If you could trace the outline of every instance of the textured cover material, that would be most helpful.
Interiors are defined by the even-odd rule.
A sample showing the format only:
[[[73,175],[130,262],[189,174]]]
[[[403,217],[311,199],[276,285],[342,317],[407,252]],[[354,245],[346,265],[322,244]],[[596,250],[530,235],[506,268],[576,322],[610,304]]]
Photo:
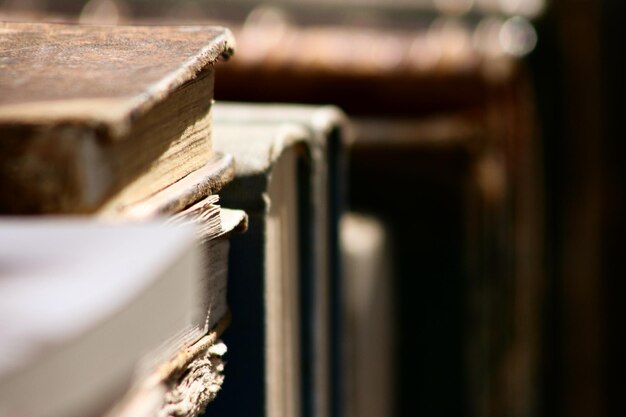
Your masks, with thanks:
[[[211,134],[211,104],[213,96],[213,64],[218,58],[229,56],[233,51],[233,39],[228,29],[202,26],[155,27],[89,26],[47,24],[1,23],[0,28],[0,183],[5,192],[0,198],[0,213],[43,213],[93,212],[109,199],[109,204],[122,205],[133,203],[158,191],[204,165],[212,155]]]
[[[128,131],[133,120],[162,100],[178,87],[191,80],[201,71],[221,57],[227,57],[233,52],[234,41],[229,30],[218,27],[196,26],[164,27],[152,26],[91,26],[25,23],[0,23],[0,127],[46,126],[50,124],[85,123],[93,127],[100,138],[107,139],[121,139]]]

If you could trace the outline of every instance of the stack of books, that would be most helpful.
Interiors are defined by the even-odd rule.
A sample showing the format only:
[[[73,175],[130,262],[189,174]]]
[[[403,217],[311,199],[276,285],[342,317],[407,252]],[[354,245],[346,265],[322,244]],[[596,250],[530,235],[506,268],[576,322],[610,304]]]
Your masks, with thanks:
[[[84,224],[40,224],[38,218],[6,223],[15,236],[31,236],[31,241],[21,240],[13,252],[3,254],[3,259],[21,259],[44,242],[52,249],[57,239],[61,255],[57,262],[67,269],[67,286],[91,273],[105,281],[109,272],[97,262],[97,253],[112,271],[123,271],[126,278],[110,296],[102,288],[105,310],[89,302],[91,292],[99,292],[99,281],[92,278],[74,289],[59,292],[56,285],[54,308],[62,314],[85,314],[84,326],[71,335],[91,334],[93,343],[102,346],[125,346],[126,340],[120,336],[133,331],[144,334],[147,324],[159,329],[152,338],[147,336],[117,362],[116,349],[104,350],[110,356],[98,359],[101,372],[91,376],[95,381],[120,372],[133,373],[132,387],[110,414],[118,416],[162,414],[198,415],[222,385],[221,366],[201,366],[197,363],[225,353],[216,343],[229,321],[226,293],[230,233],[246,228],[246,216],[242,211],[221,209],[217,192],[234,177],[233,157],[213,151],[212,136],[214,64],[234,53],[234,40],[227,28],[202,26],[159,27],[89,26],[57,24],[0,23],[0,189],[0,213],[6,215],[82,215]],[[41,402],[39,409],[27,401],[28,384],[14,385],[8,371],[0,379],[3,395],[0,414],[37,416],[90,415],[82,395],[64,395],[73,388],[68,385],[53,407]],[[127,290],[138,297],[126,305],[139,311],[122,323],[124,331],[107,332],[100,323],[110,316],[119,321],[126,304],[115,301],[116,294]],[[168,249],[184,260],[186,251],[200,254],[183,269],[169,270],[163,254]],[[81,336],[58,350],[65,360],[54,365],[72,370],[81,364],[71,362],[73,347],[85,342]],[[37,268],[24,269],[39,280],[54,275],[56,263],[51,259]],[[189,238],[177,238],[177,227],[188,232],[193,224],[197,249],[189,249]],[[34,365],[33,378],[49,383],[52,370]],[[29,364],[54,354],[44,344]],[[17,275],[29,261],[1,272],[9,277]],[[49,331],[66,340],[62,323]],[[122,237],[132,238],[145,227],[147,237],[137,237],[133,244]],[[11,347],[13,333],[3,334],[2,344]],[[168,224],[152,231],[148,224],[158,220]],[[23,328],[37,339],[41,327]],[[212,381],[210,390],[193,391],[208,380]],[[67,254],[79,249],[86,251],[85,259]],[[28,304],[30,291],[14,293],[26,297],[16,302]],[[70,310],[75,297],[83,299],[78,309]],[[75,351],[77,355],[101,352],[88,349]],[[138,413],[137,404],[155,406]],[[155,294],[145,292],[152,286],[160,288]],[[135,362],[139,353],[144,354],[140,364]],[[125,246],[130,252],[116,255]],[[153,282],[140,288],[138,282]],[[144,297],[147,301],[134,307]]]
[[[4,191],[0,208],[3,214],[88,213],[120,211],[151,196],[219,158],[213,151],[211,137],[211,114],[215,61],[232,53],[234,42],[228,30],[208,27],[116,27],[49,24],[3,23],[1,87],[3,93],[0,99],[0,129],[2,152],[0,178]]]
[[[235,179],[221,191],[225,207],[243,208],[249,215],[249,231],[233,239],[231,270],[234,277],[246,277],[246,281],[234,279],[228,280],[234,324],[224,338],[231,349],[228,378],[223,391],[209,410],[209,415],[258,415],[323,416],[330,415],[337,385],[337,357],[340,353],[336,335],[340,332],[339,321],[340,287],[338,249],[338,226],[343,194],[338,186],[343,172],[343,144],[350,135],[346,116],[336,107],[268,104],[216,103],[215,109],[215,148],[233,155],[237,161]],[[241,401],[242,393],[247,394],[247,401]]]
[[[274,8],[242,8],[245,18],[230,20],[239,42],[238,57],[221,73],[216,95],[228,100],[332,103],[341,107],[352,120],[357,135],[350,149],[349,196],[351,208],[378,217],[388,226],[394,260],[395,390],[391,392],[398,415],[453,415],[465,413],[494,416],[518,415],[533,416],[540,407],[541,377],[543,362],[541,340],[545,299],[543,260],[541,145],[534,114],[531,82],[524,60],[518,59],[533,48],[536,37],[531,24],[520,16],[490,15],[478,4],[466,4],[468,13],[449,12],[439,3],[426,14],[415,5],[380,2],[375,10],[360,2],[342,3],[328,0],[325,8],[307,7],[300,4]],[[522,35],[508,38],[512,28]],[[384,197],[373,196],[384,189]],[[355,405],[368,402],[357,398]]]

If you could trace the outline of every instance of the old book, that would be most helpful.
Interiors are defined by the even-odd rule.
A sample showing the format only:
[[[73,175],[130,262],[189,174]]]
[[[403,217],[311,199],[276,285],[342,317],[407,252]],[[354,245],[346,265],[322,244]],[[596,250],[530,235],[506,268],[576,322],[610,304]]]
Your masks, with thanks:
[[[126,206],[118,206],[115,210],[98,212],[100,217],[117,222],[141,222],[150,221],[156,218],[165,218],[169,224],[191,224],[197,228],[197,242],[205,256],[203,267],[204,272],[200,286],[203,297],[197,307],[204,321],[198,325],[205,333],[212,329],[227,313],[226,292],[228,269],[228,260],[229,240],[231,233],[244,231],[246,227],[246,214],[240,210],[229,210],[220,207],[217,192],[234,177],[234,167],[232,155],[217,153],[213,160],[200,169],[193,172],[179,181],[143,200]]]
[[[303,220],[300,242],[307,242],[300,258],[305,275],[301,277],[302,328],[301,339],[302,374],[301,413],[306,416],[325,416],[333,409],[339,408],[341,346],[337,343],[341,338],[340,314],[341,294],[340,263],[338,257],[338,224],[343,205],[343,172],[344,168],[343,147],[350,136],[348,120],[340,110],[332,106],[236,103],[218,102],[214,108],[215,125],[235,129],[239,126],[253,125],[266,132],[283,127],[296,126],[308,133],[300,139],[304,141],[309,162],[299,172],[303,177],[299,193],[303,195],[299,210],[309,221]]]
[[[112,198],[119,204],[129,204],[151,195],[206,164],[212,156],[210,111],[213,95],[213,63],[220,58],[228,57],[233,51],[234,42],[230,32],[224,28],[200,26],[158,27],[88,26],[53,24],[1,23],[0,114],[0,184],[5,192],[0,199],[0,213],[92,212]]]
[[[302,366],[301,347],[301,305],[299,294],[308,273],[303,271],[307,263],[302,261],[302,251],[309,247],[302,230],[308,219],[305,211],[301,210],[300,198],[308,198],[304,193],[306,181],[299,170],[306,167],[306,154],[303,142],[308,134],[296,126],[257,126],[250,124],[241,126],[229,125],[216,125],[215,137],[216,149],[232,154],[237,161],[235,180],[221,192],[222,203],[226,206],[245,210],[248,215],[248,232],[234,237],[231,243],[232,261],[229,266],[233,279],[229,280],[228,295],[232,311],[233,322],[224,339],[229,347],[228,378],[221,393],[208,411],[210,415],[230,414],[237,415],[300,415],[302,386],[300,371]],[[246,392],[246,401],[241,400],[241,392]]]
[[[201,255],[196,248],[193,228],[154,223],[113,225],[91,220],[49,219],[5,219],[0,222],[0,322],[0,415],[42,417],[96,416],[110,407],[138,375],[155,373],[158,367],[148,365],[153,356],[175,358],[182,347],[194,345],[187,332],[199,319],[196,309],[201,271]]]
[[[545,305],[543,258],[540,140],[535,134],[534,101],[524,63],[505,49],[532,47],[533,27],[527,27],[530,36],[502,43],[509,25],[499,18],[474,21],[435,14],[422,19],[402,21],[403,12],[389,16],[376,10],[356,25],[352,17],[332,16],[333,22],[293,8],[280,13],[272,9],[257,9],[238,25],[232,24],[239,42],[237,61],[223,71],[215,94],[224,100],[332,103],[343,108],[355,122],[356,139],[350,151],[350,204],[354,209],[375,214],[388,221],[394,243],[397,325],[396,413],[400,415],[507,415],[534,416],[541,407],[542,375],[546,363],[543,352]],[[372,196],[372,190],[385,190],[384,204]],[[415,379],[421,374],[443,377]]]
[[[228,313],[227,294],[229,242],[231,233],[245,230],[247,219],[246,215],[243,211],[221,208],[218,204],[219,198],[216,194],[202,200],[168,219],[169,224],[188,224],[196,226],[198,242],[205,256],[203,267],[204,275],[200,285],[202,297],[197,307],[200,315],[205,316],[205,333],[214,328]]]
[[[185,346],[173,360],[166,357],[154,355],[150,358],[152,367],[157,367],[160,371],[134,381],[133,387],[107,416],[111,417],[168,416],[172,414],[180,416],[196,416],[202,413],[208,404],[216,397],[225,379],[223,357],[228,347],[218,339],[228,325],[230,316],[226,298],[227,294],[229,241],[231,233],[242,231],[246,228],[246,215],[243,211],[220,208],[217,192],[234,177],[233,157],[216,152],[216,157],[203,167],[148,198],[131,205],[119,206],[112,210],[103,210],[98,213],[101,218],[116,222],[140,222],[151,221],[156,218],[164,218],[168,225],[193,225],[196,229],[196,244],[204,256],[201,275],[196,285],[198,296],[194,309],[197,320],[188,335],[193,337],[194,344]]]
[[[98,215],[108,218],[145,219],[157,216],[166,216],[175,214],[210,195],[218,193],[222,187],[234,178],[234,162],[231,155],[217,152],[207,164],[160,191],[148,197],[130,204],[105,205],[102,209],[98,211]]]
[[[232,154],[237,161],[235,179],[221,191],[222,204],[227,207],[243,209],[248,213],[248,232],[232,239],[228,295],[232,312],[233,322],[224,339],[229,347],[228,378],[220,395],[207,411],[211,416],[226,413],[237,415],[302,415],[306,401],[303,395],[303,387],[311,381],[304,378],[303,367],[312,366],[303,362],[310,359],[306,353],[312,324],[310,289],[315,277],[311,267],[313,242],[309,227],[313,225],[311,193],[311,167],[307,144],[311,137],[306,130],[295,124],[216,123],[215,137],[216,149]],[[246,392],[246,401],[241,400],[241,392]]]
[[[393,309],[394,291],[391,255],[391,240],[385,224],[373,216],[348,211],[342,218],[340,232],[344,282],[345,287],[343,296],[344,338],[345,399],[343,403],[343,415],[350,417],[394,416],[394,330],[393,325],[396,321]]]

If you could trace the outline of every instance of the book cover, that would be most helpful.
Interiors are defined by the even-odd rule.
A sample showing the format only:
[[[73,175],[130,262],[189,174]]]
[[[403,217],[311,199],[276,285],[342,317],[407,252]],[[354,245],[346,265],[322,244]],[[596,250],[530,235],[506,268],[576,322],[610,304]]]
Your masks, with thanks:
[[[5,213],[92,212],[115,194],[123,203],[133,202],[160,190],[206,164],[213,154],[210,138],[210,112],[213,95],[213,63],[233,53],[234,41],[227,28],[198,26],[161,27],[157,26],[100,26],[24,23],[0,23],[0,56],[0,163],[0,183],[5,191],[0,199],[0,211]]]
[[[339,219],[344,207],[345,187],[344,183],[346,164],[344,148],[352,139],[351,125],[343,112],[335,106],[223,102],[217,102],[214,107],[215,125],[235,127],[252,123],[263,128],[292,125],[308,132],[306,147],[310,160],[309,185],[303,184],[301,193],[312,196],[305,199],[310,205],[310,220],[301,227],[313,244],[301,260],[308,263],[307,267],[312,278],[303,290],[303,300],[313,300],[303,307],[304,321],[315,323],[308,334],[303,334],[303,396],[303,416],[322,416],[334,410],[340,411],[344,389],[342,382],[342,363],[343,348],[341,343],[343,339],[342,318],[342,285],[338,240]]]

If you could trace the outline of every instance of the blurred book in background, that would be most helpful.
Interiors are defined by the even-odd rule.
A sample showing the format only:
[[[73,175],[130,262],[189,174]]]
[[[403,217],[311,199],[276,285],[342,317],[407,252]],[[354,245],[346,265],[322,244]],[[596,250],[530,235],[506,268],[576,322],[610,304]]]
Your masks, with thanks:
[[[357,210],[374,214],[386,223],[393,248],[394,272],[395,374],[394,405],[397,415],[536,415],[540,399],[542,277],[542,213],[541,155],[528,72],[520,58],[533,49],[537,37],[531,24],[522,16],[485,15],[442,10],[436,8],[339,5],[301,6],[278,4],[251,9],[242,20],[230,22],[239,41],[239,54],[221,74],[216,98],[221,99],[339,104],[354,121],[355,139],[349,150],[349,204]],[[334,399],[335,413],[349,400],[339,393]]]
[[[394,383],[394,320],[393,307],[394,299],[390,239],[383,224],[376,218],[355,213],[345,213],[341,222],[342,255],[344,279],[343,303],[344,307],[344,349],[343,353],[345,389],[344,415],[351,417],[368,416],[393,415]]]

